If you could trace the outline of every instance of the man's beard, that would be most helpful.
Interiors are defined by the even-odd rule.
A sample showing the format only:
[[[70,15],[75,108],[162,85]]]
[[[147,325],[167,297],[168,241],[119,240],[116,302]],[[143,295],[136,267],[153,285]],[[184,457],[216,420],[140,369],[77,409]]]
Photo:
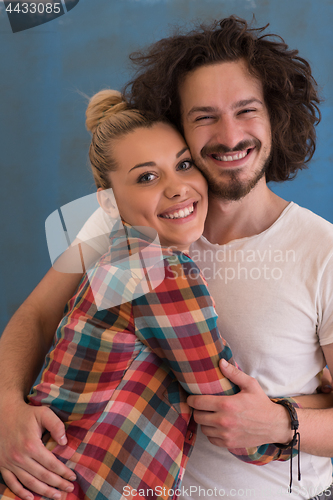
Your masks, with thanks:
[[[239,200],[248,194],[254,188],[264,175],[269,164],[271,157],[269,153],[265,156],[262,163],[251,178],[243,181],[239,179],[239,173],[241,169],[230,170],[226,171],[222,170],[213,176],[211,169],[202,161],[202,158],[207,158],[209,154],[213,153],[218,154],[226,154],[233,151],[241,151],[255,146],[258,152],[261,148],[261,142],[257,140],[251,143],[244,141],[231,150],[221,145],[216,146],[204,147],[201,152],[200,158],[194,158],[195,163],[206,179],[208,183],[210,193],[215,197],[228,201],[235,201]]]

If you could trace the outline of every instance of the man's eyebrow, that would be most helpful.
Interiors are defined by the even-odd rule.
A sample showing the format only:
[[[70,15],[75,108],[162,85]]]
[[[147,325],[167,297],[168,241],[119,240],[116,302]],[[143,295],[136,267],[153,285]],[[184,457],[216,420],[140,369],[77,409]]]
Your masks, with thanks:
[[[235,109],[247,106],[253,103],[258,103],[263,106],[263,102],[257,98],[253,98],[255,97],[247,99],[246,99],[235,102],[232,106],[232,109]]]
[[[218,108],[211,106],[195,106],[191,108],[187,115],[187,118],[196,113],[213,113],[218,112]],[[263,103],[260,99],[253,97],[250,98],[241,100],[236,102],[232,104],[231,109],[235,109],[246,106],[253,103],[257,103],[261,105],[263,105]]]
[[[137,168],[146,167],[152,167],[156,166],[156,163],[152,161],[150,162],[146,162],[137,164],[133,167],[130,169],[128,173]],[[176,154],[176,157],[177,159],[185,153],[185,151],[189,151],[189,148],[186,146]]]
[[[189,112],[188,111],[187,117],[189,117],[194,114],[197,113],[203,112],[208,113],[216,112],[217,110],[217,108],[216,107],[208,106],[193,106]]]

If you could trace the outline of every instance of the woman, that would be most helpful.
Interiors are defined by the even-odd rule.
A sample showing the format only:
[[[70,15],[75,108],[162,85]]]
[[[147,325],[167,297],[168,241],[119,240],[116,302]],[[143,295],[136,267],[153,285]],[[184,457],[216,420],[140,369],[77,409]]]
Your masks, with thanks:
[[[111,233],[110,249],[84,277],[77,292],[67,306],[67,312],[57,330],[55,346],[48,356],[41,383],[36,386],[30,400],[32,405],[48,405],[66,423],[67,446],[58,446],[49,434],[43,437],[48,449],[75,471],[77,479],[73,491],[67,493],[67,498],[133,498],[140,492],[143,497],[169,498],[174,496],[181,483],[183,472],[195,439],[196,427],[186,400],[188,394],[235,394],[239,389],[221,375],[218,365],[220,358],[231,360],[231,352],[216,328],[216,315],[211,297],[197,267],[187,254],[189,245],[202,235],[207,209],[207,183],[193,163],[188,148],[179,133],[169,123],[145,117],[136,111],[129,109],[118,93],[103,90],[92,99],[87,110],[87,128],[93,132],[90,159],[101,205],[106,212],[110,211],[112,202],[106,190],[111,187],[123,222],[116,224]],[[234,454],[244,461],[260,465],[275,459],[284,460],[290,458],[290,450],[283,451],[274,445],[265,445],[260,448],[233,450]],[[155,229],[162,246],[157,244],[147,228]],[[7,489],[1,489],[3,498],[13,497]],[[114,302],[112,307],[103,303],[105,297]],[[117,298],[110,298],[109,290],[118,292]],[[143,261],[147,262],[145,266],[136,266]]]

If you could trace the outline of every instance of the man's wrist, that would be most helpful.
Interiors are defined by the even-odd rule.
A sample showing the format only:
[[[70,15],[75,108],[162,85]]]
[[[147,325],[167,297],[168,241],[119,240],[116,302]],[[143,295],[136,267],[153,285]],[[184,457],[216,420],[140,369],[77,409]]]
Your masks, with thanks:
[[[294,406],[291,402],[286,399],[279,399],[281,400],[276,400],[275,403],[282,406],[287,410],[290,421],[290,427],[293,432],[293,436],[291,440],[287,443],[286,444],[282,443],[274,443],[274,444],[282,449],[286,449],[290,446],[295,446],[297,442],[297,435],[299,438],[299,433],[297,432],[299,427],[299,423],[298,416],[296,410]]]
[[[290,418],[288,412],[286,408],[280,405],[276,405],[277,409],[276,408],[277,414],[277,419],[278,425],[276,430],[276,434],[274,437],[274,442],[277,443],[287,444],[291,441],[293,436],[293,432],[290,425]]]
[[[295,408],[299,405],[294,401],[287,398],[282,398],[278,400],[275,400],[275,404],[283,406],[287,410],[290,420],[290,427],[293,432],[293,436],[290,442],[286,444],[278,443],[273,443],[281,450],[285,451],[290,449],[290,479],[289,490],[291,493],[292,489],[293,476],[292,471],[292,463],[294,454],[294,450],[297,446],[298,462],[298,481],[302,480],[301,479],[300,462],[300,433],[298,432],[299,426],[299,422],[297,412]]]
[[[273,443],[279,443],[282,445],[288,445],[292,440],[294,435],[294,431],[291,427],[291,420],[290,413],[286,407],[281,404],[275,404],[276,416],[275,420],[277,424],[276,427],[276,431],[272,437],[274,439]],[[279,401],[285,401],[295,408],[299,408],[301,406],[296,401],[291,398],[272,398],[271,401],[275,403],[279,403]]]

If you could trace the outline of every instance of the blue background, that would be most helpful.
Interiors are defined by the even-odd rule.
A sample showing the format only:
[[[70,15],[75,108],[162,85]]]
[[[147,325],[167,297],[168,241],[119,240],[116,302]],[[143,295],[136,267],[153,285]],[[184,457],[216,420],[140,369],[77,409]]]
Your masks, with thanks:
[[[0,132],[1,142],[0,165],[1,171],[0,194],[1,253],[0,286],[0,333],[10,317],[46,272],[50,265],[45,236],[44,223],[49,214],[66,203],[93,192],[95,188],[89,170],[87,156],[89,137],[84,125],[86,100],[83,94],[90,95],[105,87],[120,89],[132,75],[128,56],[131,52],[169,34],[175,24],[190,25],[190,21],[206,21],[235,14],[250,20],[255,13],[258,27],[270,22],[269,30],[283,36],[291,48],[298,48],[302,56],[309,60],[325,101],[322,107],[323,119],[318,128],[318,147],[309,169],[300,173],[295,181],[271,186],[277,193],[306,207],[333,223],[333,202],[332,191],[333,177],[331,127],[333,115],[333,66],[332,62],[333,44],[332,26],[333,16],[333,0],[186,0],[80,0],[77,6],[63,16],[44,25],[13,34],[3,6],[0,2]]]

